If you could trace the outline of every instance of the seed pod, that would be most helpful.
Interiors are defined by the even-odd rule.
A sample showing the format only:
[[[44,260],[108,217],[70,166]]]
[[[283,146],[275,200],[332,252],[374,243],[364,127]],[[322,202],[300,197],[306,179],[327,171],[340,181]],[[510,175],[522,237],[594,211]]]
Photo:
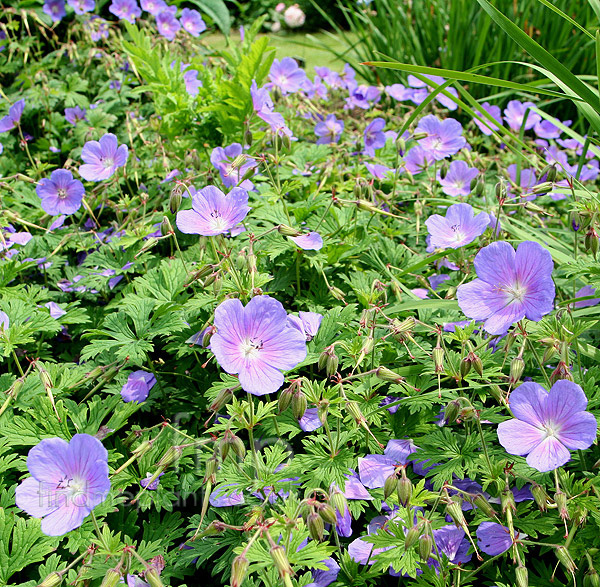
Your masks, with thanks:
[[[281,235],[291,237],[296,237],[301,236],[302,232],[298,230],[284,224],[280,224],[277,228],[278,231]]]
[[[242,553],[234,558],[232,563],[231,578],[231,587],[240,587],[245,579],[249,565],[249,561]]]
[[[509,510],[514,513],[516,510],[516,505],[513,493],[507,486],[501,493],[501,507],[502,513],[505,513]]]
[[[366,200],[360,199],[355,202],[355,203],[360,210],[368,211],[373,213],[377,213],[381,210],[376,206],[370,202]],[[367,189],[368,191],[368,186]]]
[[[100,587],[115,587],[121,579],[121,573],[115,569],[109,569],[106,573],[104,577]]]
[[[548,497],[544,489],[538,484],[534,483],[531,488],[531,492],[537,505],[539,509],[543,512],[547,511]]]
[[[391,370],[386,367],[379,367],[376,371],[376,376],[383,381],[399,383],[405,379],[397,373]]]
[[[62,584],[63,578],[61,574],[57,572],[53,572],[46,577],[37,587],[57,587]]]
[[[563,491],[559,490],[554,494],[554,500],[557,506],[558,511],[560,516],[563,520],[569,520],[570,518],[567,505],[567,496]]]
[[[511,361],[510,370],[510,383],[514,385],[516,383],[520,380],[522,375],[524,371],[525,365],[524,361],[521,357],[517,356]]]
[[[420,535],[418,549],[421,562],[427,562],[431,555],[433,547],[433,540],[429,534],[425,534],[421,536]]]
[[[299,419],[302,418],[307,408],[307,399],[305,394],[301,391],[297,391],[293,396],[291,401],[292,407],[292,412],[295,419]]]
[[[208,409],[213,412],[217,412],[230,402],[233,396],[233,392],[229,387],[220,391],[215,399]]]
[[[344,301],[344,294],[342,290],[334,286],[329,286],[329,291],[332,296],[339,301]]]
[[[331,505],[327,504],[320,504],[318,507],[318,515],[322,518],[324,522],[334,525],[337,523],[336,513],[334,509]]]
[[[584,246],[586,251],[591,253],[592,255],[596,256],[599,246],[599,240],[598,235],[594,228],[590,227],[584,238]]]
[[[499,402],[503,399],[503,395],[502,391],[498,385],[494,384],[490,386],[490,393],[494,399]]]
[[[410,500],[412,496],[413,489],[412,484],[409,478],[405,476],[398,479],[396,490],[399,503],[403,506],[406,507]]]
[[[280,392],[278,403],[279,413],[283,413],[291,404],[294,393],[289,387]]]
[[[444,350],[438,345],[432,350],[432,355],[434,364],[434,368],[436,373],[444,373]]]
[[[384,501],[391,495],[396,492],[397,488],[398,479],[395,473],[393,473],[386,478],[384,485]]]
[[[530,193],[538,195],[547,193],[549,191],[553,188],[553,183],[551,182],[546,181],[539,184],[531,188]],[[544,208],[540,208],[541,211]],[[530,202],[528,202],[529,206]]]
[[[421,533],[421,527],[417,526],[413,526],[413,527],[409,529],[407,533],[406,533],[404,546],[405,550],[407,550],[416,544],[417,540],[418,540]]]
[[[180,446],[170,446],[165,452],[157,464],[157,467],[163,470],[175,463],[180,459],[183,451]]]
[[[270,548],[270,554],[277,569],[279,573],[281,578],[283,578],[287,575],[292,575],[293,571],[289,563],[286,552],[282,546],[277,545]]]
[[[467,526],[467,525],[462,509],[462,499],[454,497],[446,506],[446,514],[449,515],[457,527],[462,527],[464,530]]]
[[[324,536],[324,523],[322,518],[315,512],[311,512],[307,518],[307,527],[310,535],[313,540],[322,541]]]
[[[497,517],[497,513],[491,504],[487,500],[483,494],[479,493],[472,500],[473,504],[483,512],[489,517]]]
[[[146,440],[145,440],[137,447],[132,451],[134,455],[135,455],[139,458],[146,454],[150,451],[152,447],[152,443],[150,441]]]
[[[565,568],[570,574],[573,574],[577,568],[574,561],[567,548],[561,545],[560,545],[555,548],[555,553],[558,559]]]
[[[528,572],[526,567],[521,564],[515,568],[515,573],[516,583],[516,587],[529,587],[528,578]]]
[[[151,587],[165,587],[161,579],[157,570],[153,568],[150,569],[145,572],[145,579]]]

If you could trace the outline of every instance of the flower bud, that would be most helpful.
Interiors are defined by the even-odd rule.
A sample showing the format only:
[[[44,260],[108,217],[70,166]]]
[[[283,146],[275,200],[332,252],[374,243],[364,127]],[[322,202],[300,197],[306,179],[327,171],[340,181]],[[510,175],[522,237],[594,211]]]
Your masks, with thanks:
[[[501,507],[502,513],[506,513],[509,510],[514,513],[516,510],[516,505],[513,493],[507,486],[501,493]]]
[[[322,541],[324,536],[324,523],[322,518],[315,512],[311,512],[307,518],[307,527],[310,535],[312,539],[318,541]]]
[[[570,369],[568,365],[563,361],[559,361],[556,369],[552,372],[550,377],[550,381],[552,385],[559,380],[566,380],[573,381],[573,377]]]
[[[593,227],[590,227],[584,238],[584,244],[585,250],[595,256],[598,252],[599,238],[597,233]]]
[[[501,389],[498,385],[494,384],[493,383],[490,387],[490,394],[496,401],[501,402],[503,398],[503,393]]]
[[[276,545],[278,546],[273,546],[270,550],[270,554],[277,569],[279,573],[281,578],[283,578],[287,575],[292,575],[293,571],[290,565],[285,551],[282,546]]]
[[[400,155],[402,156],[405,152],[406,150],[406,143],[405,139],[401,136],[398,136],[396,140],[396,146]]]
[[[496,197],[498,201],[504,201],[506,198],[507,193],[507,189],[505,184],[502,180],[501,182],[497,183],[495,187],[495,191]]]
[[[246,449],[243,441],[239,437],[234,435],[234,441],[231,447],[234,453],[239,459],[244,460],[246,453]]]
[[[526,567],[521,564],[515,568],[515,573],[516,583],[516,587],[529,587],[528,578],[528,572]]]
[[[479,376],[483,376],[483,365],[480,357],[473,352],[470,352],[469,355],[473,369],[477,372]]]
[[[248,128],[247,128],[244,134],[244,139],[245,145],[250,146],[252,145],[253,141],[253,135],[250,129]]]
[[[522,375],[524,371],[525,365],[524,361],[521,357],[517,356],[511,361],[510,370],[510,383],[514,385],[516,383],[520,380]]]
[[[220,411],[226,404],[230,402],[233,396],[233,392],[229,387],[220,391],[215,399],[209,407],[209,411],[216,412]]]
[[[292,389],[288,387],[281,392],[279,396],[278,403],[279,413],[282,413],[287,410],[291,403],[294,393]]]
[[[289,237],[296,237],[301,236],[302,232],[298,230],[284,224],[280,224],[277,228],[278,231],[281,235]]]
[[[320,504],[317,509],[318,509],[318,515],[322,518],[324,522],[334,525],[337,523],[337,519],[335,510],[331,505],[327,504]]]
[[[210,482],[214,484],[216,481],[216,473],[219,467],[219,461],[214,455],[207,460],[206,465],[206,470],[204,478],[204,483]]]
[[[339,301],[344,301],[344,294],[342,290],[334,286],[329,286],[329,291],[332,296]]]
[[[397,482],[396,490],[399,503],[403,506],[406,507],[410,500],[412,496],[413,489],[412,484],[409,478],[403,475]]]
[[[583,579],[584,587],[600,587],[600,578],[595,568],[591,567],[586,574]]]
[[[217,296],[220,292],[222,285],[222,280],[220,274],[215,274],[215,279],[212,285],[213,285],[212,289],[215,296]]]
[[[461,379],[465,379],[469,373],[471,369],[472,365],[472,363],[469,356],[468,355],[462,359],[460,363],[460,373]]]
[[[563,520],[569,520],[570,518],[567,505],[567,496],[563,491],[559,490],[554,494],[554,500],[557,506],[558,511],[560,516]]]
[[[407,550],[414,546],[418,540],[421,533],[421,527],[417,526],[414,526],[407,531],[405,538],[404,549]]]
[[[570,216],[571,224],[573,231],[577,232],[581,228],[582,220],[582,219],[578,211],[575,210],[571,212]]]
[[[379,213],[380,209],[372,203],[367,200],[360,199],[355,202],[355,203],[360,210],[368,211],[374,213]]]
[[[152,447],[152,443],[150,441],[146,440],[145,440],[131,452],[139,458],[146,454],[150,451]]]
[[[473,505],[480,509],[486,516],[494,518],[497,517],[497,513],[491,504],[487,500],[483,494],[479,493],[472,500]]]
[[[164,470],[171,465],[177,462],[181,457],[183,451],[180,446],[170,446],[165,452],[157,464],[157,467]]]
[[[297,391],[293,396],[291,401],[292,407],[292,412],[295,419],[299,419],[302,418],[307,408],[307,399],[305,394],[301,391]]]
[[[428,561],[431,555],[433,547],[433,540],[429,534],[425,534],[421,536],[420,535],[418,548],[420,560],[424,563]]]
[[[172,228],[168,218],[164,216],[160,226],[160,231],[162,236],[166,236],[170,234],[172,230]]]
[[[348,509],[348,505],[347,500],[343,492],[342,492],[336,487],[332,492],[330,496],[329,500],[331,504],[335,509],[335,510],[340,512],[340,513],[344,512]]]
[[[145,579],[150,586],[151,587],[165,587],[161,579],[157,570],[153,568],[151,568],[146,571],[145,575]]]
[[[62,584],[63,578],[61,574],[57,572],[53,572],[46,577],[37,587],[57,587]]]
[[[109,569],[106,573],[104,577],[100,587],[115,587],[121,579],[121,573],[114,569]]]
[[[561,545],[560,545],[555,548],[555,553],[558,559],[564,566],[568,573],[573,574],[577,568],[574,561],[567,548]]]
[[[550,362],[558,352],[555,346],[548,346],[545,350],[542,359],[542,364],[546,364]]]
[[[398,301],[402,301],[402,290],[397,280],[392,280],[390,284],[390,288],[392,292]]]
[[[386,478],[384,485],[384,501],[391,495],[396,492],[397,488],[398,479],[395,473],[393,473]]]
[[[325,424],[327,417],[329,409],[329,401],[324,399],[319,401],[317,405],[317,415],[322,424]]]
[[[548,496],[543,488],[538,484],[534,483],[531,488],[531,492],[537,505],[539,509],[543,512],[547,511]]]
[[[242,553],[234,558],[232,563],[231,578],[231,587],[240,587],[245,579],[249,565],[249,561]]]
[[[384,381],[398,383],[405,379],[397,373],[391,370],[386,367],[379,367],[376,371],[376,376],[380,379]]]
[[[212,326],[210,326],[205,329],[204,334],[203,334],[201,343],[203,348],[208,348],[210,341],[212,337],[216,332],[216,327]]]
[[[444,424],[451,424],[455,422],[460,412],[460,404],[458,400],[454,400],[449,402],[446,407],[444,411],[444,415],[443,420]]]
[[[453,521],[457,527],[462,527],[464,530],[467,526],[467,525],[462,509],[461,502],[462,504],[462,499],[456,497],[447,504],[446,509],[446,513]]]
[[[432,356],[434,364],[435,373],[444,373],[444,350],[438,345],[432,350]]]
[[[546,166],[539,177],[544,177],[542,176],[546,175],[546,181],[549,182],[554,183],[556,179],[557,174],[557,170],[556,166],[554,164]]]
[[[169,202],[169,208],[172,214],[174,214],[178,211],[180,206],[182,202],[182,194],[180,186],[176,186],[171,192]]]
[[[439,177],[443,180],[446,176],[449,170],[449,166],[448,161],[444,160],[440,168],[439,173]]]
[[[530,193],[537,194],[535,195],[544,194],[550,191],[553,187],[553,186],[552,182],[547,181],[536,185],[531,188]],[[544,210],[541,207],[540,210]],[[530,204],[530,202],[527,203]]]

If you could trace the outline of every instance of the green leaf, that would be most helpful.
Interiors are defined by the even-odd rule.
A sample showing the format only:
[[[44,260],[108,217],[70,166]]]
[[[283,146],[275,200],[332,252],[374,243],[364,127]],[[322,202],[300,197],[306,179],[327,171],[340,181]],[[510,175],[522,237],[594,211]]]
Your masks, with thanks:
[[[231,19],[229,11],[223,0],[189,0],[201,9],[200,10],[206,13],[226,36],[229,35],[231,24]]]

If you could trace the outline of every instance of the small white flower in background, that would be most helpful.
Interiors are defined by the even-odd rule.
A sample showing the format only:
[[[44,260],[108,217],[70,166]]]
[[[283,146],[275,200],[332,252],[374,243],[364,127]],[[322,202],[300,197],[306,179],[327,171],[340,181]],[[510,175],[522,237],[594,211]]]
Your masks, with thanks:
[[[294,4],[286,9],[284,13],[284,19],[287,25],[291,28],[297,28],[302,26],[305,22],[306,17],[304,13],[298,4]]]
[[[281,30],[281,26],[280,22],[273,22],[271,26],[271,31],[275,33],[280,31]]]

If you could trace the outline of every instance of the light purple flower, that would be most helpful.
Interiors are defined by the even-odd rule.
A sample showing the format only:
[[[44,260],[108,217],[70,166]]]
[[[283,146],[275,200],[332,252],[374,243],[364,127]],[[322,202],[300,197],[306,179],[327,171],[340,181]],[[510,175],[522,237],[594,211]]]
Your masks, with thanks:
[[[588,285],[587,285],[576,292],[575,297],[578,298],[592,296],[596,293],[596,289]],[[596,305],[600,303],[600,298],[594,298],[592,299],[582,300],[574,303],[574,308],[580,308],[592,306]]]
[[[225,484],[215,489],[211,494],[209,498],[209,503],[214,507],[227,507],[245,504],[245,499],[242,491],[237,491],[227,494],[225,488],[233,486],[232,484]]]
[[[457,565],[467,563],[472,559],[472,554],[468,554],[470,543],[463,529],[450,524],[433,531],[433,538],[440,552],[446,555],[450,562]],[[437,561],[434,561],[434,566],[436,566]]]
[[[41,179],[35,191],[41,200],[41,206],[44,211],[53,216],[64,214],[69,215],[75,213],[81,206],[85,190],[81,181],[73,178],[71,171],[63,169],[58,169],[52,172],[50,178]]]
[[[300,248],[304,250],[320,250],[323,246],[323,240],[321,236],[318,232],[313,231],[306,234],[301,235],[297,237],[290,237],[290,241],[291,240]]]
[[[29,451],[27,462],[28,469],[32,476],[23,480],[16,490],[16,505],[33,517],[42,518],[41,531],[50,536],[60,536],[80,526],[85,518],[96,506],[105,500],[110,489],[107,451],[99,440],[87,434],[75,434],[68,444],[63,438],[52,438],[43,440]]]
[[[65,118],[70,124],[76,125],[77,122],[86,118],[86,110],[78,106],[70,108],[65,108],[64,112]]]
[[[306,79],[306,73],[299,66],[295,59],[289,57],[285,57],[280,61],[277,59],[274,60],[270,69],[269,76],[271,82],[268,87],[278,87],[283,95],[298,92],[302,87]]]
[[[316,124],[314,132],[319,138],[316,144],[322,144],[337,143],[344,129],[344,121],[336,118],[335,114],[329,114],[324,121],[322,121]]]
[[[206,25],[198,11],[193,9],[183,8],[180,18],[181,24],[186,31],[194,37],[197,37],[207,29]]]
[[[378,164],[365,163],[365,167],[370,174],[377,179],[382,180],[386,179],[388,177],[392,180],[395,174],[395,170],[384,165]]]
[[[384,118],[374,118],[365,129],[364,134],[365,154],[369,156],[375,156],[375,150],[385,146],[386,140],[385,133],[382,131],[386,124]]]
[[[183,77],[187,93],[191,96],[197,96],[199,92],[199,88],[204,84],[198,79],[198,70],[193,69],[189,69],[184,72]]]
[[[596,438],[597,432],[597,423],[595,417],[586,410],[588,400],[580,386],[568,380],[558,380],[548,392],[539,384],[532,382],[523,383],[511,393],[509,404],[514,418],[499,424],[497,432],[500,443],[510,454],[527,456],[527,464],[541,472],[552,471],[570,460],[570,450],[581,450],[589,448]]]
[[[360,480],[363,485],[368,488],[378,488],[383,487],[387,478],[394,473],[397,465],[406,465],[409,461],[409,456],[418,449],[410,439],[389,440],[383,455],[373,454],[358,458],[358,464]]]
[[[117,138],[113,133],[107,133],[97,141],[88,141],[84,146],[82,150],[81,157],[85,164],[80,166],[79,171],[80,175],[85,179],[89,181],[102,181],[110,178],[115,172],[117,168],[125,165],[128,158],[128,147],[124,144],[119,146]]]
[[[301,429],[305,432],[311,432],[316,430],[323,426],[323,423],[320,419],[318,415],[318,408],[308,408],[298,422]]]
[[[50,316],[55,319],[62,317],[65,313],[66,315],[66,311],[62,309],[59,305],[54,302],[48,302],[43,305],[50,310]]]
[[[509,529],[498,523],[485,521],[481,523],[477,529],[476,533],[477,537],[478,545],[481,551],[490,556],[496,556],[505,552],[511,547],[513,543],[511,538]],[[520,535],[521,539],[527,535]],[[515,538],[519,536],[517,532]]]
[[[298,318],[294,315],[289,315],[288,320],[291,326],[299,330],[305,337],[307,341],[312,340],[319,330],[321,322],[323,318],[321,314],[314,312],[306,312],[300,311]]]
[[[410,87],[415,88],[410,98],[417,105],[422,103],[429,94],[430,90],[433,86],[423,81],[412,75],[409,75],[407,79]],[[455,110],[459,107],[454,100],[440,93],[437,94],[435,99],[441,104],[450,110]],[[445,83],[445,79],[439,76],[429,75],[423,75],[427,78],[438,85]],[[458,94],[456,88],[448,87],[445,91],[458,98]]]
[[[428,115],[421,119],[416,129],[415,133],[425,133],[428,135],[419,141],[422,148],[430,152],[436,160],[441,160],[454,154],[467,145],[465,138],[461,135],[463,130],[461,125],[457,120],[450,118],[442,120],[433,115]]]
[[[108,10],[120,19],[126,20],[133,24],[137,18],[141,17],[141,10],[138,5],[136,0],[113,0]]]
[[[460,203],[449,206],[445,217],[436,214],[429,217],[425,222],[430,235],[430,244],[436,248],[444,249],[449,248],[457,249],[470,243],[476,238],[485,232],[489,223],[489,217],[487,213],[482,212],[475,216],[473,208],[468,204],[464,203]]]
[[[412,100],[414,90],[410,88],[407,88],[403,85],[398,83],[390,86],[386,86],[385,89],[386,92],[389,96],[398,101],[403,101]]]
[[[326,587],[336,580],[340,570],[340,567],[334,559],[329,557],[321,561],[327,568],[327,570],[314,569],[311,571],[313,580],[313,582],[306,585],[306,587]]]
[[[0,331],[3,330],[7,330],[10,326],[10,321],[8,316],[4,311],[0,311]]]
[[[381,92],[377,87],[364,85],[355,85],[349,90],[350,94],[346,101],[345,109],[350,109],[356,107],[367,110],[371,107],[371,105],[379,102],[381,98]]]
[[[151,15],[156,16],[161,12],[167,8],[167,3],[163,0],[141,0],[141,6],[143,10],[150,13]]]
[[[537,180],[534,168],[529,168],[521,169],[519,182],[516,181],[517,168],[516,164],[512,164],[507,167],[508,174],[513,184],[518,185],[521,187],[523,197],[526,199],[535,199],[535,194],[531,194],[531,189],[537,184]]]
[[[11,106],[10,106],[8,114],[1,119],[0,120],[0,133],[7,132],[11,130],[16,127],[19,123],[25,106],[25,99],[20,99]]]
[[[280,302],[268,296],[256,296],[244,307],[239,299],[230,299],[223,302],[216,308],[214,323],[218,332],[211,337],[210,346],[219,364],[227,373],[239,375],[240,384],[245,391],[259,396],[277,391],[284,382],[283,370],[288,370],[293,368],[305,359],[307,353],[305,337],[296,329],[288,325],[287,314]]]
[[[235,166],[232,164],[243,154],[243,149],[241,143],[234,143],[225,147],[218,147],[214,148],[209,159],[213,165],[218,171],[225,187],[231,187],[238,186],[248,190],[253,189],[254,185],[249,179],[243,180],[248,171],[257,167],[257,163],[253,158],[247,157],[242,161],[237,161]]]
[[[248,203],[248,192],[242,188],[234,188],[226,195],[220,190],[213,186],[207,186],[195,193],[192,199],[192,209],[177,212],[176,225],[181,232],[188,234],[197,234],[205,236],[214,236],[226,233],[244,220],[250,210]]]
[[[150,391],[156,383],[156,379],[153,374],[142,370],[138,370],[129,374],[127,382],[123,386],[120,393],[124,402],[130,402],[134,401],[138,403],[143,403],[148,397]]]
[[[551,254],[537,242],[528,241],[520,243],[516,251],[508,242],[495,242],[482,249],[475,258],[474,263],[478,278],[471,282],[458,287],[457,294],[459,306],[466,316],[473,319],[485,321],[484,329],[491,334],[504,334],[512,324],[526,317],[531,320],[538,321],[545,315],[552,311],[555,294],[555,287],[552,278],[553,264]]]
[[[88,12],[92,12],[95,7],[95,0],[67,0],[68,4],[73,8],[76,14],[82,15]]]
[[[434,162],[434,156],[430,151],[419,146],[415,146],[409,150],[404,159],[405,166],[408,172],[415,175],[427,170],[427,168]]]
[[[150,481],[154,475],[148,472],[146,478],[140,480],[140,485],[144,488],[150,491],[155,491],[158,487],[160,482],[160,478],[165,474],[161,473],[152,481]]]
[[[292,131],[286,125],[282,115],[273,110],[273,102],[266,88],[258,88],[255,80],[253,80],[250,91],[254,110],[257,115],[270,126],[271,129],[274,134],[292,136]]]
[[[537,122],[536,122],[533,128],[534,131],[537,136],[543,139],[558,139],[563,131],[549,120],[545,119],[541,119]],[[571,126],[572,121],[568,120],[561,123],[566,126]]]
[[[156,17],[157,28],[159,33],[168,40],[172,41],[181,27],[179,20],[175,17],[173,12],[167,9],[163,9]]]
[[[361,482],[355,470],[350,469],[348,474],[345,475],[344,495],[347,499],[360,500],[372,500],[373,498],[365,487]]]
[[[518,131],[522,126],[525,114],[528,109],[536,105],[531,102],[526,102],[522,103],[517,100],[513,100],[508,103],[507,107],[504,111],[504,118],[505,120],[513,131]],[[529,130],[542,119],[539,115],[531,110],[529,111],[525,125],[525,130]]]
[[[473,119],[475,123],[479,128],[483,134],[488,136],[492,135],[492,130],[497,131],[502,125],[502,114],[499,106],[491,105],[487,102],[484,102],[481,106],[483,110],[492,116],[498,123],[498,125],[488,120],[487,117],[483,116],[485,123],[475,118]],[[481,116],[482,112],[476,109],[476,113]]]
[[[455,160],[450,163],[448,171],[443,179],[438,171],[437,177],[438,181],[442,186],[442,191],[449,196],[465,196],[469,194],[471,190],[471,182],[480,172],[475,168],[470,168],[466,162],[461,160]]]
[[[125,584],[129,587],[150,587],[150,585],[137,576],[138,575],[128,574],[126,582],[122,577],[119,584]]]
[[[61,21],[66,14],[65,4],[65,0],[46,0],[44,4],[42,9],[44,13],[51,17],[53,22],[57,22]]]

